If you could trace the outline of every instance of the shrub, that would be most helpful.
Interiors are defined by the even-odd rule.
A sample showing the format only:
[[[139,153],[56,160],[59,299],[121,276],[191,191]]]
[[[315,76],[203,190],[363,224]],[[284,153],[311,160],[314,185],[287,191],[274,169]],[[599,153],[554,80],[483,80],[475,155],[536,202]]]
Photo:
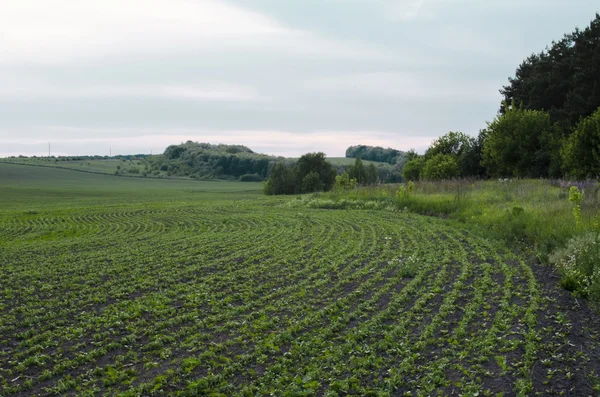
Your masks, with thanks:
[[[311,171],[303,177],[302,182],[302,192],[314,192],[322,190],[323,186],[320,176],[317,172]]]
[[[578,178],[595,177],[600,175],[600,154],[597,149],[600,145],[600,107],[595,113],[581,121],[564,146],[562,150],[563,164],[563,170],[572,177]]]
[[[421,175],[422,179],[435,180],[449,179],[456,178],[459,174],[458,164],[454,156],[440,153],[432,157],[426,161],[422,170]]]
[[[553,124],[547,111],[527,110],[505,104],[506,112],[498,117],[488,126],[483,146],[483,164],[487,169],[490,176],[543,177],[548,175],[555,176],[560,173],[560,142],[562,131]]]
[[[574,237],[568,241],[566,247],[558,250],[550,256],[550,261],[556,265],[562,275],[561,283],[563,287],[572,291],[576,291],[585,297],[600,298],[600,234],[596,232],[588,232],[588,233]]]
[[[345,172],[341,175],[335,176],[334,190],[338,191],[342,191],[351,190],[355,188],[357,184],[357,180],[353,178],[351,179],[348,174],[348,173]]]
[[[420,180],[420,175],[424,165],[424,160],[421,156],[412,160],[408,161],[405,165],[403,169],[402,174],[404,180]]]

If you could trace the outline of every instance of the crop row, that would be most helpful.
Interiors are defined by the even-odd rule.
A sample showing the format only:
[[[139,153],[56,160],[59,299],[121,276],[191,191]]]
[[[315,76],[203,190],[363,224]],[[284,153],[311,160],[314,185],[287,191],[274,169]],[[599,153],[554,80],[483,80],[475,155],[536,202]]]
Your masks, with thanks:
[[[3,215],[0,225],[0,286],[0,395],[56,394],[97,395],[113,394],[134,395],[168,394],[195,395],[414,395],[491,394],[500,389],[497,378],[501,377],[512,393],[528,394],[533,388],[531,373],[540,348],[538,317],[544,305],[532,270],[520,256],[488,241],[434,219],[381,211],[310,211],[301,213],[289,208],[249,203],[229,205],[92,208],[87,210]]]

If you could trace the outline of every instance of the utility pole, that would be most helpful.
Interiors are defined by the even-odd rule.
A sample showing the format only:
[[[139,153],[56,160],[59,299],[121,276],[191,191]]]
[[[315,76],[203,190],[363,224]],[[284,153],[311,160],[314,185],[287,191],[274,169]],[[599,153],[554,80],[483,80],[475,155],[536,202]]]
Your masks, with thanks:
[[[51,145],[49,141],[48,148],[48,157],[52,156],[51,155]]]
[[[112,157],[112,148],[113,147],[109,146],[109,157]]]

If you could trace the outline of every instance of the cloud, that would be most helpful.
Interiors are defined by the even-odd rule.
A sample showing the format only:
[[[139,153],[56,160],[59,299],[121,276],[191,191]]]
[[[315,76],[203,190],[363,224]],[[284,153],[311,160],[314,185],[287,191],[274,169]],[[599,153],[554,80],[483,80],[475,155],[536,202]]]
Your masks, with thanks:
[[[372,72],[370,73],[361,73],[338,75],[314,79],[306,84],[307,89],[328,93],[351,95],[362,98],[368,97],[378,99],[389,99],[424,100],[437,99],[470,100],[499,100],[496,81],[484,82],[472,80],[468,81],[454,79],[450,76],[442,76],[424,73],[404,72]]]
[[[329,57],[386,59],[390,56],[388,52],[355,42],[329,39],[308,31],[290,28],[271,18],[254,11],[231,5],[223,1],[209,0],[77,0],[18,0],[4,3],[0,15],[0,46],[3,50],[0,65],[37,64],[63,64],[75,61],[102,61],[109,54],[119,54],[128,58],[139,56],[153,56],[164,57],[174,53],[264,52],[276,51],[293,55],[316,55]]]
[[[227,101],[252,101],[262,99],[255,88],[216,81],[212,81],[197,83],[175,84],[171,83],[165,84],[156,83],[142,84],[76,84],[72,83],[64,84],[54,83],[43,79],[31,78],[14,78],[0,83],[0,99],[11,100],[34,100],[46,98],[64,99],[75,98],[152,98],[194,100]]]
[[[71,127],[47,127],[48,136],[53,136],[59,131],[77,132],[81,136],[102,136],[102,138],[67,138],[51,139],[53,151],[74,155],[83,153],[90,154],[107,155],[111,146],[113,154],[139,153],[141,148],[147,148],[142,153],[148,153],[152,150],[155,154],[163,151],[168,145],[181,143],[189,140],[203,142],[245,145],[258,152],[280,156],[297,157],[307,152],[322,151],[331,157],[343,157],[347,146],[361,144],[389,147],[404,150],[414,149],[423,152],[436,137],[408,136],[399,133],[376,131],[313,131],[302,133],[272,130],[234,130],[215,132],[209,131],[178,129],[169,130],[143,129],[95,129]],[[20,151],[14,151],[3,155],[47,155],[48,139],[0,139],[0,146],[8,145],[20,147]],[[94,148],[93,150],[81,151],[81,147]],[[9,136],[17,136],[18,132],[14,131]]]
[[[402,1],[395,1],[388,6],[389,10],[388,17],[391,15],[393,18],[398,19],[403,21],[407,21],[416,19],[422,16],[423,6],[426,0],[406,0]]]

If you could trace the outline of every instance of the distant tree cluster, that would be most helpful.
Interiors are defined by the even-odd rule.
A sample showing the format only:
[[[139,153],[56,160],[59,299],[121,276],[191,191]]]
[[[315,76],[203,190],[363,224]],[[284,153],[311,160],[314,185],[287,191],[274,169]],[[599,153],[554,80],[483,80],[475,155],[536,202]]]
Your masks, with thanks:
[[[168,175],[193,177],[200,179],[239,179],[243,177],[244,181],[265,179],[274,163],[282,161],[282,158],[255,153],[250,149],[241,145],[216,145],[189,141],[179,145],[172,145],[166,148],[163,155],[153,156],[148,159],[152,173],[167,172]]]
[[[379,180],[379,175],[378,171],[373,163],[366,166],[364,166],[362,161],[360,157],[356,157],[354,165],[348,167],[348,175],[350,179],[355,179],[358,185],[372,185],[376,184]]]
[[[268,179],[265,183],[264,188],[265,193],[269,195],[294,194],[331,190],[337,176],[337,172],[330,163],[326,161],[324,153],[309,153],[302,156],[294,163],[279,162],[273,165]]]
[[[345,157],[350,158],[360,158],[364,160],[379,162],[383,162],[394,165],[400,161],[406,156],[406,153],[402,151],[390,148],[385,148],[376,146],[359,145],[348,147],[345,154]]]

